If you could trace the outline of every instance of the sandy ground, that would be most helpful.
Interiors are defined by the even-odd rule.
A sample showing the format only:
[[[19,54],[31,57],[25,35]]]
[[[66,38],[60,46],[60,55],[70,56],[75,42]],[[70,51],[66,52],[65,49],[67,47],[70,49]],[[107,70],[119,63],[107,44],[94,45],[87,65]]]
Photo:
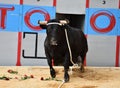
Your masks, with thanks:
[[[12,78],[13,79],[7,80],[9,81],[4,80],[0,80],[0,88],[58,88],[58,86],[62,83],[64,71],[63,72],[63,67],[54,67],[57,73],[56,79],[49,79],[50,75],[49,72],[49,68],[47,67],[33,66],[24,67],[22,66],[18,67],[16,66],[12,67],[0,66],[0,77],[4,76]],[[70,81],[68,83],[64,83],[62,87],[60,88],[120,88],[120,68],[112,67],[85,67],[85,72],[83,73],[80,72],[78,68],[73,68],[72,74],[71,72],[69,72],[70,76]],[[22,77],[24,77],[24,75],[29,75],[27,76],[33,75],[34,77],[35,78],[30,78],[25,80],[21,80]],[[11,69],[18,72],[18,74],[11,74],[7,72],[10,68]],[[45,80],[41,80],[41,77],[45,78],[43,79]],[[47,79],[49,80],[46,80]]]

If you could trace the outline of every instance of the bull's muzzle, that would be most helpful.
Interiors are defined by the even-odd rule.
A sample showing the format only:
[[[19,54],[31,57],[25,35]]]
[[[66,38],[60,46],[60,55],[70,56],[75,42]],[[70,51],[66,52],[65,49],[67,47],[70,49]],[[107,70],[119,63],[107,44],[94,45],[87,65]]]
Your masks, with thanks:
[[[56,40],[53,38],[51,38],[50,43],[50,45],[57,46],[58,45]]]
[[[50,44],[50,45],[57,46],[58,45],[56,41],[52,41]]]

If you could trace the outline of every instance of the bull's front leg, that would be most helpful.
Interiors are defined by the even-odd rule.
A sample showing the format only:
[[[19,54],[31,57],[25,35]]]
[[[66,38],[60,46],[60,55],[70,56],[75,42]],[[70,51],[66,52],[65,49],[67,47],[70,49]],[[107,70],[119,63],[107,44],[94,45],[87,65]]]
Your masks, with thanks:
[[[67,82],[68,82],[70,77],[69,76],[68,72],[69,68],[69,58],[67,57],[65,58],[64,67],[64,81]]]

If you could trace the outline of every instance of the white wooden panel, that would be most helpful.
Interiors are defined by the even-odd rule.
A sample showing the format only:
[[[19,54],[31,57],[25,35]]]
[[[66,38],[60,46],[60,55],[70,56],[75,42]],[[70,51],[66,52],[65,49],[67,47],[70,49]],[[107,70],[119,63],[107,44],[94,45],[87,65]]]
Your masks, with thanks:
[[[44,6],[53,6],[53,1],[55,0],[24,0],[23,3],[24,4],[31,5]]]
[[[18,36],[17,38],[18,34],[19,33],[13,32],[0,32],[0,66],[5,66],[6,64],[6,66],[10,65],[11,67],[11,65],[15,66],[16,65],[17,51],[17,45],[18,39],[17,41]]]
[[[0,0],[0,3],[5,4],[19,4],[20,2],[20,0]]]
[[[88,37],[88,43],[89,49],[87,55],[87,65],[90,66],[115,66],[116,54],[116,37],[114,36],[96,36],[98,35],[94,36],[90,35]]]
[[[89,2],[90,8],[119,8],[119,0],[90,0],[90,4]]]
[[[21,65],[24,66],[48,66],[47,59],[27,59],[21,58]]]
[[[24,38],[22,40],[22,48],[21,53],[22,51],[21,58],[21,65],[24,66],[44,66],[49,65],[47,63],[47,59],[39,58],[40,57],[47,57],[45,56],[44,47],[44,42],[46,35],[46,33],[38,33],[38,35],[36,38],[36,34],[32,34],[26,33]],[[37,51],[36,54],[37,52],[37,57],[35,57],[35,51]],[[36,46],[37,46],[37,50],[35,50]],[[37,41],[37,45],[36,45],[36,41]],[[24,53],[24,57],[23,54],[23,52]],[[37,37],[37,40],[36,39]],[[23,51],[24,49],[24,52]]]
[[[57,13],[61,13],[70,14],[85,14],[85,6],[86,0],[57,0],[57,4],[56,9]]]
[[[44,57],[46,57],[44,49],[44,42],[46,37],[46,33],[39,33],[38,40],[38,55]]]

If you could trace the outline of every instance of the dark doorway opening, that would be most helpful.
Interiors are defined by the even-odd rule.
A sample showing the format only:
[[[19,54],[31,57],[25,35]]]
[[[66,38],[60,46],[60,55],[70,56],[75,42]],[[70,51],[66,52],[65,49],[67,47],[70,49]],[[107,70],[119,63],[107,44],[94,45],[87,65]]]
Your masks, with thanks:
[[[63,14],[57,13],[56,16],[57,19],[67,19],[71,22],[68,24],[73,27],[78,28],[84,31],[84,28],[85,16],[84,14]]]

